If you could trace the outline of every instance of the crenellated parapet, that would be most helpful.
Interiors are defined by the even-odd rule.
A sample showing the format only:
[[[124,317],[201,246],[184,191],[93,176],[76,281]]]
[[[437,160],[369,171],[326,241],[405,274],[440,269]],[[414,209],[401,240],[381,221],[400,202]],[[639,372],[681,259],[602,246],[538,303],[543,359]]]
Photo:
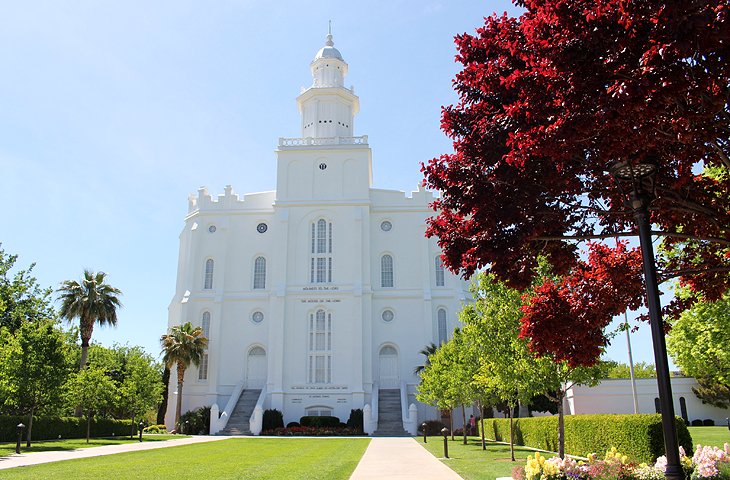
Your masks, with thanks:
[[[227,185],[224,189],[224,193],[214,197],[209,192],[207,187],[203,186],[198,189],[197,195],[191,194],[188,198],[188,215],[198,212],[232,210],[250,210],[271,209],[275,196],[275,191],[247,194],[240,198],[231,185]]]

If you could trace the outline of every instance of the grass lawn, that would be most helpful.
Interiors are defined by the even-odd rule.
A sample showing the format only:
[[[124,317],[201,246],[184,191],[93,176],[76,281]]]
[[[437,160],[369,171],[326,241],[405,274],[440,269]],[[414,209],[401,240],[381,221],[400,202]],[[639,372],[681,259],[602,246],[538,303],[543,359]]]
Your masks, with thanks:
[[[0,470],[3,479],[79,479],[120,478],[149,479],[173,478],[177,480],[222,479],[272,480],[291,479],[324,479],[329,480],[348,479],[356,467],[370,440],[362,438],[313,439],[297,438],[261,438],[249,439],[233,438],[215,442],[180,446],[140,452],[133,452],[93,458],[73,460],[5,470]]]
[[[724,443],[730,443],[730,430],[725,426],[704,426],[700,427],[688,427],[690,434],[691,434],[694,445],[704,445],[716,446],[722,448]]]
[[[131,440],[127,437],[92,438],[87,445],[86,439],[77,439],[55,440],[33,442],[31,448],[25,448],[25,440],[21,444],[21,452],[26,453],[50,451],[60,451],[103,446],[138,442],[138,436]],[[188,438],[188,436],[178,435],[157,435],[145,434],[143,437],[143,442],[166,440],[184,438]],[[0,457],[9,455],[15,453],[16,443],[0,443]]]
[[[481,440],[477,437],[468,437],[468,444],[464,446],[460,437],[455,441],[448,440],[449,459],[443,459],[443,437],[429,437],[427,444],[423,445],[423,437],[417,437],[418,443],[429,451],[466,480],[493,480],[498,477],[510,477],[513,467],[525,464],[527,456],[534,454],[534,450],[528,450],[519,446],[515,446],[515,454],[516,462],[511,462],[509,445],[488,442],[486,451],[482,451]]]

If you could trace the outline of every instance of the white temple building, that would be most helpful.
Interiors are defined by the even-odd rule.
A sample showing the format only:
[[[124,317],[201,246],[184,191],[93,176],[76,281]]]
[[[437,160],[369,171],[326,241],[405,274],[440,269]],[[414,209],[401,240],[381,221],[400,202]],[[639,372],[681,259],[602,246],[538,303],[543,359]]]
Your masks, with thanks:
[[[182,413],[203,406],[212,406],[211,432],[260,433],[262,411],[275,408],[283,413],[285,424],[306,415],[334,415],[347,422],[351,409],[363,408],[367,433],[415,433],[415,426],[425,419],[438,417],[436,411],[414,400],[418,378],[413,369],[425,361],[419,351],[429,344],[444,342],[457,324],[457,313],[469,295],[467,283],[443,268],[436,240],[424,237],[432,194],[420,188],[410,194],[372,187],[372,155],[367,136],[355,136],[354,123],[360,99],[343,83],[349,67],[329,36],[310,64],[313,83],[296,98],[301,120],[301,138],[280,138],[277,150],[277,190],[240,196],[228,185],[222,195],[212,196],[205,187],[189,199],[189,209],[181,235],[176,291],[169,309],[169,326],[190,322],[202,327],[210,342],[200,368],[191,367],[185,377]],[[166,422],[173,428],[177,382],[173,368]]]

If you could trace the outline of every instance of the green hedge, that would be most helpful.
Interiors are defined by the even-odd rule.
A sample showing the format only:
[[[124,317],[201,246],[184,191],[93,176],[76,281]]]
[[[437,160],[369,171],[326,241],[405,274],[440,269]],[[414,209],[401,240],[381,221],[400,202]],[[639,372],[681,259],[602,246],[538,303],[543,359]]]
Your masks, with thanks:
[[[340,421],[338,417],[330,416],[302,416],[299,423],[300,423],[302,427],[336,427],[340,425]]]
[[[61,438],[65,439],[86,437],[87,421],[85,417],[33,417],[32,441],[55,439]],[[137,435],[137,426],[132,424],[131,420],[98,419],[91,422],[91,437]],[[17,438],[17,427],[18,423],[28,424],[28,416],[0,416],[0,442],[15,442]],[[23,431],[23,439],[26,439],[27,427]]]
[[[631,414],[619,415],[600,414],[596,415],[565,415],[565,453],[584,457],[591,453],[602,455],[612,447],[616,447],[619,452],[638,462],[654,462],[657,457],[664,454],[664,446],[661,422],[661,416],[657,414]],[[519,418],[514,420],[514,440],[516,444],[556,452],[558,448],[558,416]],[[509,419],[485,419],[484,423],[486,436],[495,440],[509,442]],[[691,457],[692,454],[692,441],[689,431],[681,418],[677,417],[676,421],[679,443]]]

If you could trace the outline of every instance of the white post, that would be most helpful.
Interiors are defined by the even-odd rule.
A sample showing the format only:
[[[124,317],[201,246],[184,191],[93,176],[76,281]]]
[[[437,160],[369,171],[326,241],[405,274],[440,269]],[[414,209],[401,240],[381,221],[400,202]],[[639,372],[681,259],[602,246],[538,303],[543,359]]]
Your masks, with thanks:
[[[363,409],[363,429],[365,433],[369,435],[373,433],[374,429],[372,423],[373,423],[372,418],[372,410],[369,404],[366,404]]]
[[[630,336],[629,325],[628,320],[627,313],[625,310],[624,314],[625,318],[625,325],[627,341],[629,362],[632,393],[634,408],[634,413],[637,414],[639,413],[638,400],[636,388],[635,376],[631,345]]]
[[[408,410],[408,428],[407,430],[409,434],[414,436],[417,435],[417,408],[415,404],[411,403]]]
[[[250,430],[252,434],[257,436],[261,434],[262,429],[263,413],[263,408],[259,405],[257,405],[254,410],[253,414],[250,419]]]
[[[209,434],[214,435],[220,431],[219,422],[219,415],[220,411],[216,402],[211,406],[210,417],[210,425]]]

